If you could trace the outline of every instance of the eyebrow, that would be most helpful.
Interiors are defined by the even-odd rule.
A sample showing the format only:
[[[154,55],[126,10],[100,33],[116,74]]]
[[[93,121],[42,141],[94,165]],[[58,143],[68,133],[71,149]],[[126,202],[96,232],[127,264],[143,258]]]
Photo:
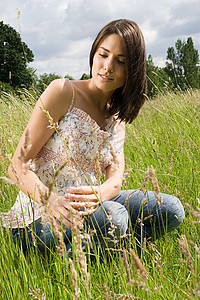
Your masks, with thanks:
[[[105,51],[110,53],[110,50],[109,50],[104,47],[98,47],[104,50]],[[117,54],[117,56],[124,57],[125,57],[124,54]]]

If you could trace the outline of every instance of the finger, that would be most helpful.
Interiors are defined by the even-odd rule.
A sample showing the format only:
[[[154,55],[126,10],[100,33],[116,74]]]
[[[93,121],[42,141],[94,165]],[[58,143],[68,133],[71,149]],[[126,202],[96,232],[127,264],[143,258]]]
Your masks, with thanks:
[[[71,187],[67,189],[67,191],[68,193],[77,194],[87,195],[92,194],[95,192],[96,193],[98,193],[98,187],[94,186],[82,186],[80,187]]]
[[[75,209],[85,209],[93,207],[97,207],[98,206],[98,202],[70,202],[70,206],[74,208]]]
[[[65,216],[60,213],[61,212],[55,211],[54,212],[53,218],[54,218],[56,222],[56,226],[59,231],[63,230],[62,229],[61,224],[65,225],[66,227],[71,228],[71,223],[69,219],[65,218]],[[54,225],[53,223],[52,225]]]
[[[82,211],[80,211],[77,213],[81,216],[84,216],[89,215],[95,212],[97,208],[98,207],[94,208],[93,208]]]
[[[52,210],[53,214],[55,213],[60,215],[58,216],[60,216],[65,219],[69,220],[71,215],[70,211],[70,207],[68,202],[67,207],[67,208],[63,206],[60,206],[54,207],[54,210]],[[60,219],[60,218],[61,217],[57,218]]]
[[[62,225],[62,224],[67,227],[71,229],[72,226],[74,226],[74,222],[71,219],[71,213],[69,217],[70,218],[66,218],[65,216],[58,212],[54,212],[54,216],[53,217],[56,222],[56,226],[59,231],[63,231],[61,230],[63,229],[65,232],[65,228],[62,228]],[[81,229],[83,228],[83,223],[80,221],[76,221],[76,224],[80,230]]]
[[[80,194],[82,195],[76,194],[66,194],[65,197],[68,200],[72,201],[87,202],[92,202],[90,201],[98,202],[98,200],[95,194],[86,195]]]

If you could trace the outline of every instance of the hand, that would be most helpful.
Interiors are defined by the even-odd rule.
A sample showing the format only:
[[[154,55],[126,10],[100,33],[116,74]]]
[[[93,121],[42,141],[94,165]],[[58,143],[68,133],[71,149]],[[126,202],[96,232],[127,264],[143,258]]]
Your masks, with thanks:
[[[52,194],[49,200],[50,208],[50,214],[54,219],[58,221],[64,225],[69,228],[71,228],[72,224],[70,220],[71,216],[71,214],[70,209],[71,209],[69,200],[68,200],[63,196],[59,196],[59,198],[56,194]],[[80,222],[78,222],[78,226],[81,230],[83,228],[83,224]]]
[[[65,195],[65,199],[69,201],[69,205],[73,208],[77,210],[79,215],[83,216],[91,214],[95,212],[98,206],[99,202],[100,188],[97,186],[83,186],[79,187],[72,187],[67,189],[67,194]]]

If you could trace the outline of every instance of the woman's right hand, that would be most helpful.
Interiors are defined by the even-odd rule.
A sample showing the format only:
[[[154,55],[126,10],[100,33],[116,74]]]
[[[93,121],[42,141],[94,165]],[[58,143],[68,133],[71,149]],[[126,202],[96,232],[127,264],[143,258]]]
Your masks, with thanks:
[[[71,207],[70,207],[69,203],[71,203],[63,196],[58,196],[55,194],[54,194],[50,196],[49,201],[49,212],[52,217],[58,222],[58,221],[62,224],[69,228],[71,228],[72,224],[72,217],[74,213],[75,215],[75,220],[77,215],[77,224],[80,230],[81,229],[83,228],[83,224],[79,215],[78,216],[78,212]],[[74,222],[74,217],[73,220]]]

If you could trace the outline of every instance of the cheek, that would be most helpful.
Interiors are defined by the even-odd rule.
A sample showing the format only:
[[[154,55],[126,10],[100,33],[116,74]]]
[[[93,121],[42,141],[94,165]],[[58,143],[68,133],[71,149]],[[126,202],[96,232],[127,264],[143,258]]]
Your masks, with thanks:
[[[124,85],[126,81],[126,73],[125,69],[121,71],[121,77],[120,75],[121,79],[120,78],[121,85]]]
[[[93,63],[91,71],[92,77],[96,74],[96,69],[94,63]]]
[[[92,72],[92,77],[94,75],[98,67],[98,61],[95,57],[95,55],[93,59]]]

